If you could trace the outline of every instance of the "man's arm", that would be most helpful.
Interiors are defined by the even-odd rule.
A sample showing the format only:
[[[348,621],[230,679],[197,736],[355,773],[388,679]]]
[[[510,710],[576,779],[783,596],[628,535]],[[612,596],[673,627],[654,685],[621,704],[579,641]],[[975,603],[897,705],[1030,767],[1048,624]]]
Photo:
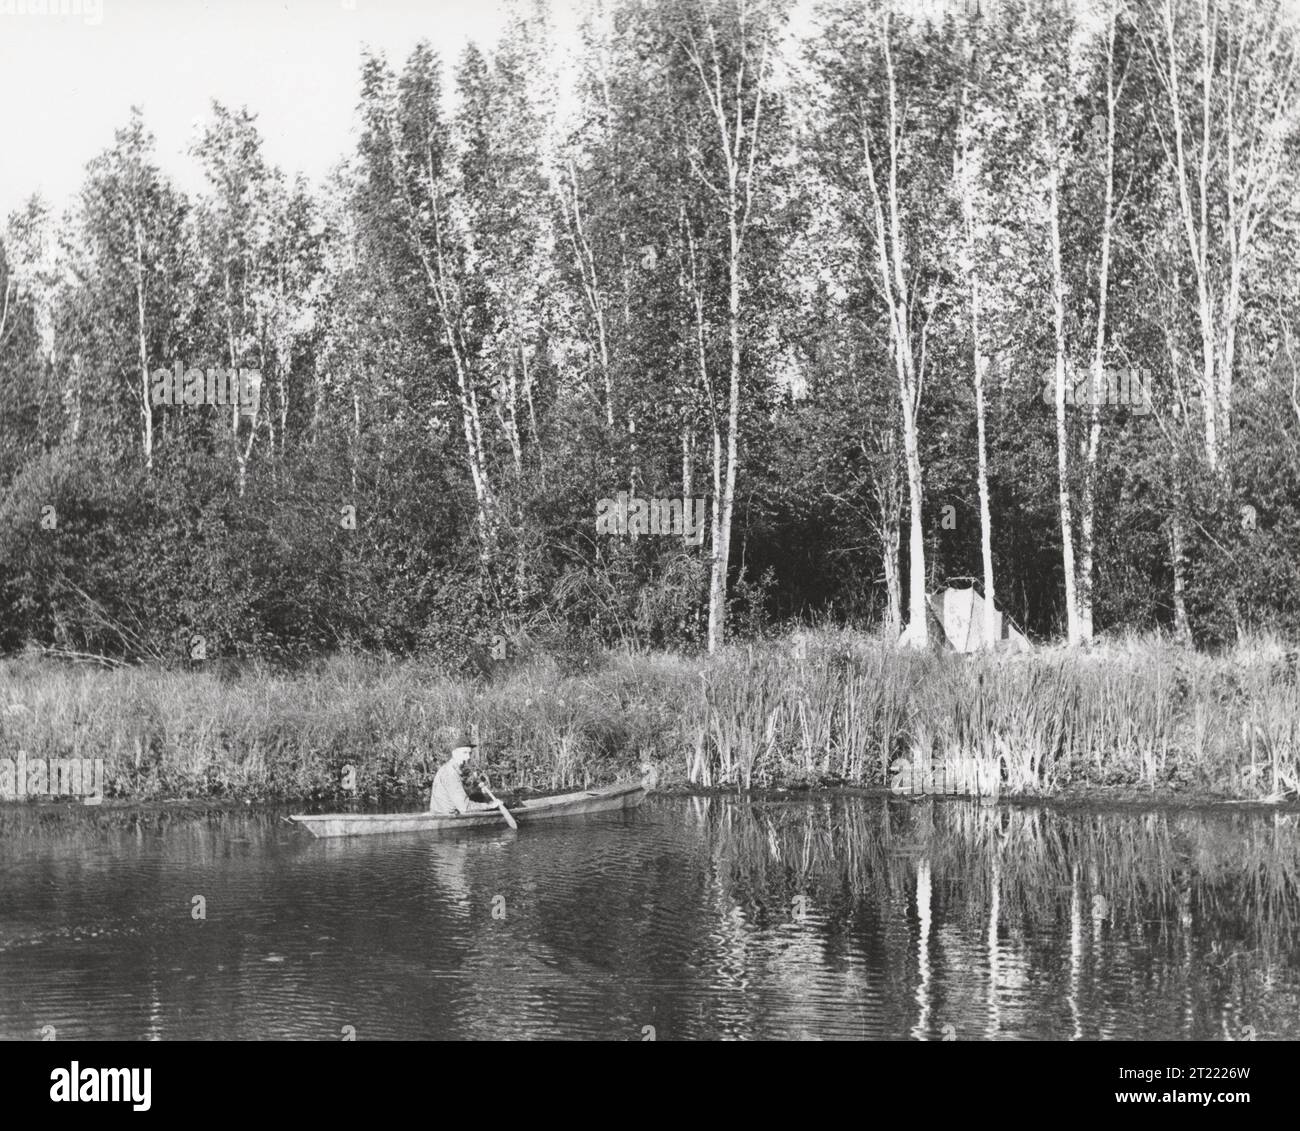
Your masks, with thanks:
[[[495,809],[496,805],[471,801],[468,797],[457,768],[449,765],[440,770],[435,781],[433,796],[457,813]]]

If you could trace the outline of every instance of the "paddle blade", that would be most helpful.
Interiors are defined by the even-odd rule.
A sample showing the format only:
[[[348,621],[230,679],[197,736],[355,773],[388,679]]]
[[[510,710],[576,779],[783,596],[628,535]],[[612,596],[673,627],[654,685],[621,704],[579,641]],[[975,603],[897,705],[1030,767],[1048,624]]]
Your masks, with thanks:
[[[508,811],[503,803],[489,790],[484,790],[491,801],[495,803],[502,816],[510,828],[517,830],[518,826],[516,821]]]

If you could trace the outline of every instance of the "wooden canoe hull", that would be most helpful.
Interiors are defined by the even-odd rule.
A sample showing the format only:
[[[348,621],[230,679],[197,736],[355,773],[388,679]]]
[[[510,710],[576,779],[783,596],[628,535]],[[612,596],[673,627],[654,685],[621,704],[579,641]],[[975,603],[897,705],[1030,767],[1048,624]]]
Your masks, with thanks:
[[[487,810],[460,815],[445,816],[423,812],[388,814],[342,814],[292,815],[289,819],[321,838],[416,832],[446,833],[485,827],[505,828],[505,824],[500,812]],[[531,799],[508,809],[519,824],[546,819],[636,808],[649,791],[644,783],[618,785],[556,796]]]

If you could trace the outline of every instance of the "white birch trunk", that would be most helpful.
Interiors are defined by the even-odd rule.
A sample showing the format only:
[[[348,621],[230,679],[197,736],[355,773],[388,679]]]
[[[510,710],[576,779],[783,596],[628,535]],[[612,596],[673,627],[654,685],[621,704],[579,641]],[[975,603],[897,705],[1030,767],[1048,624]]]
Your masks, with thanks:
[[[977,487],[980,523],[981,562],[984,597],[981,639],[985,647],[992,647],[999,638],[991,545],[991,511],[989,497],[985,397],[987,359],[982,347],[982,298],[979,268],[979,204],[977,198],[981,172],[972,156],[967,119],[967,87],[962,85],[961,132],[958,175],[963,214],[964,264],[970,301],[974,388],[977,432]]]
[[[687,52],[714,117],[719,148],[727,178],[725,187],[717,194],[727,221],[728,331],[729,361],[726,442],[719,436],[717,413],[710,397],[714,434],[714,490],[708,613],[707,647],[711,654],[725,643],[726,614],[731,531],[737,473],[741,391],[741,278],[743,244],[752,209],[755,172],[768,62],[768,28],[762,28],[763,48],[757,63],[756,87],[751,106],[747,107],[743,83],[744,68],[754,61],[750,57],[751,45],[743,40],[748,9],[742,4],[740,19],[742,68],[733,83],[723,79],[722,52],[711,19],[707,27],[709,42],[709,69],[693,36],[688,37]],[[701,171],[701,178],[709,188],[713,187]]]
[[[1080,551],[1078,597],[1080,637],[1083,642],[1091,642],[1093,635],[1096,472],[1101,434],[1101,404],[1104,375],[1110,260],[1114,207],[1115,132],[1118,95],[1114,77],[1115,8],[1109,10],[1106,34],[1107,119],[1105,146],[1105,176],[1100,258],[1098,273],[1098,298],[1089,405],[1089,432],[1086,448],[1080,514]]]
[[[908,559],[909,568],[907,644],[921,649],[929,643],[926,610],[926,580],[923,530],[923,482],[917,422],[922,377],[912,353],[910,297],[906,279],[905,251],[902,243],[901,204],[898,186],[898,143],[899,123],[895,77],[887,23],[882,29],[881,37],[888,93],[889,168],[884,202],[873,157],[867,123],[863,123],[864,164],[874,219],[877,269],[889,320],[891,351],[893,356],[899,402],[908,492],[909,520]]]
[[[1058,142],[1059,131],[1051,143],[1051,162],[1048,176],[1049,210],[1053,279],[1053,304],[1055,339],[1055,415],[1057,444],[1058,504],[1062,541],[1066,613],[1066,634],[1068,643],[1075,646],[1081,639],[1076,585],[1077,577],[1074,553],[1074,540],[1069,483],[1069,455],[1066,413],[1067,353],[1065,329],[1065,287],[1062,262],[1060,228],[1059,186],[1060,174]]]
[[[896,462],[892,444],[887,449],[890,460],[888,476],[881,474],[877,476],[875,486],[876,499],[880,514],[878,529],[886,588],[887,604],[886,613],[889,638],[896,641],[902,630],[902,608],[901,575],[899,564],[901,509],[901,493],[898,486]]]
[[[140,375],[141,437],[146,470],[152,471],[153,439],[152,414],[152,393],[148,370],[146,326],[143,237],[139,217],[133,221],[136,255],[135,265],[136,271],[135,289],[136,297],[138,356]]]

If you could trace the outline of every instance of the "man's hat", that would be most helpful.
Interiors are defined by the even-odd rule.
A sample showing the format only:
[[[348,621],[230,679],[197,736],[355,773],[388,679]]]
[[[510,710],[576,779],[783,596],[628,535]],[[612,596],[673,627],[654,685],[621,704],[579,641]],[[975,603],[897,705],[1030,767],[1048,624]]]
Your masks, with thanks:
[[[476,748],[479,744],[474,734],[468,730],[461,730],[453,729],[449,731],[450,739],[450,749],[453,750],[464,747]]]

